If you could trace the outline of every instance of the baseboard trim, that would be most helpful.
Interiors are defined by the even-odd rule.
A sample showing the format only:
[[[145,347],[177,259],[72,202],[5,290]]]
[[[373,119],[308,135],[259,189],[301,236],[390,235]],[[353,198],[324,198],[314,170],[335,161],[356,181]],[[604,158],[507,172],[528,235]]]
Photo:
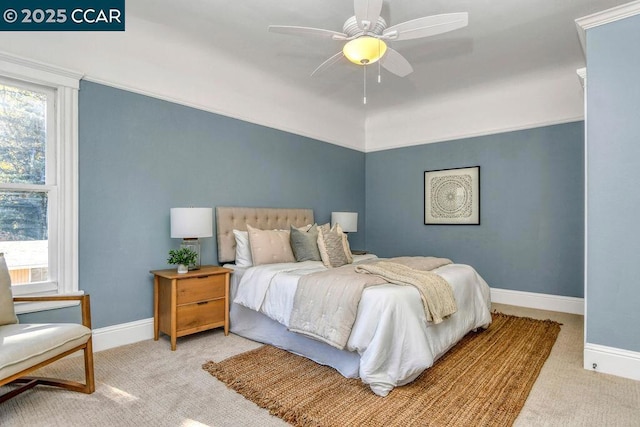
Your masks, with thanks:
[[[517,306],[544,310],[584,315],[584,298],[570,297],[528,292],[510,290],[495,288],[491,288],[491,298],[492,302]]]
[[[634,380],[640,380],[640,353],[621,349],[594,344],[586,343],[584,350],[584,369],[613,375]]]
[[[154,318],[150,318],[96,329],[93,330],[93,349],[95,352],[150,339],[154,337]]]

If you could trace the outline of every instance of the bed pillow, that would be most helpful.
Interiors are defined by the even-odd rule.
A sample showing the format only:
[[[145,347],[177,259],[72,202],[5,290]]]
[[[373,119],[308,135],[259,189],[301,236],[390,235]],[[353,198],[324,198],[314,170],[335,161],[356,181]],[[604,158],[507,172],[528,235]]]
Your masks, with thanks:
[[[236,245],[235,265],[239,267],[250,267],[253,265],[253,261],[249,241],[248,232],[234,229],[233,233],[235,237]]]
[[[295,228],[300,231],[305,232],[309,231],[312,227],[317,226],[317,224],[313,223],[315,224],[308,224],[304,226],[296,228],[297,227],[291,226],[291,227]]]
[[[3,254],[0,253],[0,326],[4,325],[17,323],[17,318],[15,314],[12,292],[11,291],[11,281],[5,259]]]
[[[337,224],[327,232],[325,228],[319,228],[318,239],[318,246],[322,261],[325,266],[331,268],[339,267],[353,262],[353,258],[351,254],[346,235],[343,232],[339,224]]]
[[[308,261],[321,261],[321,258],[317,243],[318,235],[318,226],[315,224],[310,227],[297,228],[291,225],[290,232],[290,241],[293,253],[297,262]]]
[[[290,230],[260,230],[247,225],[251,254],[253,261],[253,265],[295,262],[295,258],[293,254],[290,242]]]
[[[331,227],[330,223],[324,223],[326,224],[320,225],[318,227],[319,232],[321,230],[326,233],[330,231]]]

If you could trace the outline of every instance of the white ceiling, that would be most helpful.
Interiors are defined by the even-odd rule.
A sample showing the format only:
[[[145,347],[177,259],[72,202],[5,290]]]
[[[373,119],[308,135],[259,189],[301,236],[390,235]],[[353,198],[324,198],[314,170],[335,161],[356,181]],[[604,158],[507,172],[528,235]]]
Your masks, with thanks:
[[[307,38],[268,32],[269,24],[302,26],[341,31],[345,21],[353,15],[353,0],[128,0],[126,6],[126,32],[5,32],[0,40],[0,52],[79,72],[85,79],[366,152],[577,121],[584,118],[583,93],[575,70],[586,65],[574,20],[627,3],[620,0],[385,0],[381,15],[391,25],[429,15],[457,12],[469,12],[468,27],[429,38],[388,43],[411,63],[415,71],[402,79],[382,69],[382,83],[376,83],[377,66],[373,65],[367,75],[367,105],[363,105],[363,68],[344,60],[312,78],[310,74],[321,63],[342,49],[342,41]]]
[[[585,62],[576,31],[575,19],[624,3],[619,0],[454,0],[447,1],[388,0],[384,2],[382,15],[389,25],[429,15],[467,11],[469,15],[469,27],[429,38],[389,43],[412,64],[415,72],[402,79],[382,69],[382,84],[376,84],[377,66],[369,66],[367,84],[368,100],[367,115],[404,105],[412,105],[453,91],[468,90],[502,80],[556,68],[572,70],[583,67]],[[326,59],[340,51],[343,42],[271,33],[266,30],[269,24],[306,26],[341,31],[344,21],[353,15],[353,3],[349,0],[281,0],[268,2],[263,0],[136,0],[127,2],[127,14],[146,21],[167,26],[210,47],[212,56],[223,52],[228,57],[260,70],[287,84],[308,91],[312,98],[324,98],[332,104],[350,107],[362,105],[363,73],[361,67],[350,63],[345,59],[312,78],[310,73]]]

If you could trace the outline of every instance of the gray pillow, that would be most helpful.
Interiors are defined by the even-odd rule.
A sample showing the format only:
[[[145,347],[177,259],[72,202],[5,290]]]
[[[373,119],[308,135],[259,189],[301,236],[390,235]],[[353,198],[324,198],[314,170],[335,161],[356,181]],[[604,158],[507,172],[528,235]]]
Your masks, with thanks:
[[[317,243],[318,235],[318,226],[315,224],[309,228],[308,231],[304,231],[304,228],[300,229],[293,226],[290,227],[290,240],[292,249],[297,262],[308,261],[321,261],[321,258]]]
[[[3,254],[0,253],[0,326],[8,324],[13,324],[17,323],[17,318],[15,314],[12,292],[11,291],[11,281],[5,259]]]

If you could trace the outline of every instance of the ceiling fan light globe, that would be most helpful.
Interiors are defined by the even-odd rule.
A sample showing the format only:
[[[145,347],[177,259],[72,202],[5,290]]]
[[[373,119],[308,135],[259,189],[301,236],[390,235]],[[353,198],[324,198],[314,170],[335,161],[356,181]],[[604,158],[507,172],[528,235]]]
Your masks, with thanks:
[[[368,65],[374,63],[384,56],[387,49],[387,46],[385,42],[377,38],[368,36],[362,36],[346,43],[343,48],[343,54],[348,60],[358,65]]]

